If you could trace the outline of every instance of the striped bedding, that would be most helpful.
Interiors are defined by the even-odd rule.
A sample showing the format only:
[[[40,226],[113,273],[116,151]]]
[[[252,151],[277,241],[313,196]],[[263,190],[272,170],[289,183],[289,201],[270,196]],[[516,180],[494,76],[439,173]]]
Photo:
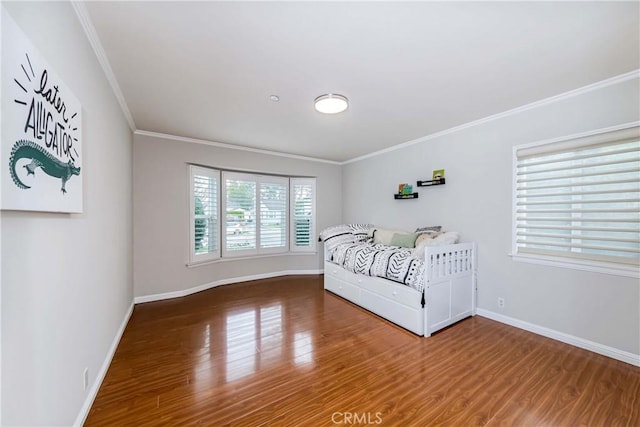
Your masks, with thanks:
[[[407,285],[421,292],[424,287],[424,260],[412,257],[412,249],[393,247],[377,244],[361,242],[340,243],[328,252],[328,260],[354,273],[384,278]]]

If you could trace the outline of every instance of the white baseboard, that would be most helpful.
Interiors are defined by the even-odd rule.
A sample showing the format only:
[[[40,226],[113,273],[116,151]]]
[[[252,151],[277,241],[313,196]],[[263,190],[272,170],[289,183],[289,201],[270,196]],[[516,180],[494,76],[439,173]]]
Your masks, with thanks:
[[[126,314],[106,356],[96,378],[74,423],[73,426],[82,426],[84,423],[97,394],[107,372],[119,343],[130,318],[133,312],[134,303],[132,302]]]
[[[182,297],[218,286],[229,284],[282,276],[295,275],[314,275],[323,274],[323,269],[317,270],[289,270],[277,272],[272,272],[254,275],[223,279],[200,285],[189,289],[164,293],[134,297],[134,303],[137,304],[162,300]]]
[[[487,310],[477,308],[476,314],[481,316],[543,336],[590,351],[640,367],[640,355],[631,353],[591,341],[561,332],[510,317]]]

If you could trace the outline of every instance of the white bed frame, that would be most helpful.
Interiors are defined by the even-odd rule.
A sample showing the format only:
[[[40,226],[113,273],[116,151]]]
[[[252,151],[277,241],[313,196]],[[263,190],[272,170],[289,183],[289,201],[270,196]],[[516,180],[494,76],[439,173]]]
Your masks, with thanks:
[[[445,246],[427,247],[425,253],[425,282],[424,298],[422,293],[408,286],[385,279],[352,273],[329,261],[325,250],[324,277],[324,288],[329,291],[362,307],[418,335],[428,337],[434,332],[467,317],[475,315],[476,309],[476,250],[475,243],[461,243]]]

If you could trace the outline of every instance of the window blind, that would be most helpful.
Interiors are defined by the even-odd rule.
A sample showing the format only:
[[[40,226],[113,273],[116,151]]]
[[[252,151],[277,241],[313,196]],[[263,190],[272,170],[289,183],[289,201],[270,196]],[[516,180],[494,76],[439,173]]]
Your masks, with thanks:
[[[225,217],[224,222],[225,244],[224,248],[225,252],[244,251],[257,249],[257,184],[255,180],[248,179],[237,174],[223,173],[225,189]]]
[[[291,178],[292,220],[292,233],[291,246],[292,250],[305,251],[315,251],[314,225],[315,221],[315,179],[295,178]]]
[[[515,203],[515,239],[516,252],[522,254],[537,254],[636,265],[640,264],[640,141],[635,127],[632,138],[629,131],[615,133],[587,139],[516,150]]]
[[[288,190],[288,180],[284,179],[280,179],[281,182],[274,182],[267,178],[263,178],[260,183],[260,248],[286,248],[287,244],[287,232]]]

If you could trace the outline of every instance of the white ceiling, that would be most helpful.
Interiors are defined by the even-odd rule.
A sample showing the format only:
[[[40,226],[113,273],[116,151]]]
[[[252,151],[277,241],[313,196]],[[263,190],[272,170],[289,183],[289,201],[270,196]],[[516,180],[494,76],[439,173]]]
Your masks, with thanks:
[[[590,2],[448,2],[86,2],[86,7],[138,130],[149,131],[338,161],[351,159],[639,69],[639,2]],[[350,99],[350,109],[339,115],[323,115],[313,110],[312,101],[319,95],[330,92],[342,93]],[[280,96],[278,104],[269,100],[271,93]]]

